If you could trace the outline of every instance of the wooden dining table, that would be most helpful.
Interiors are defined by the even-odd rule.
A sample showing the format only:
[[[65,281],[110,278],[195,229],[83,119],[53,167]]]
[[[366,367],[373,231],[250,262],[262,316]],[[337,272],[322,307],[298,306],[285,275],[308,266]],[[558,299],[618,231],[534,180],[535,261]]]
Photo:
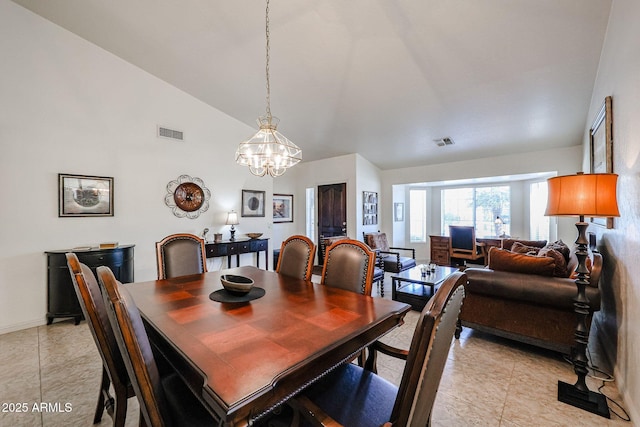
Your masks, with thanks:
[[[351,360],[365,347],[402,323],[404,316],[410,309],[410,305],[376,297],[369,297],[248,266],[226,270],[162,280],[125,284],[141,313],[154,349],[183,379],[210,412],[225,426],[244,426],[260,419],[338,365]],[[210,293],[222,289],[221,274],[243,275],[254,280],[254,286],[265,289],[265,295],[248,303],[223,303],[210,300]]]

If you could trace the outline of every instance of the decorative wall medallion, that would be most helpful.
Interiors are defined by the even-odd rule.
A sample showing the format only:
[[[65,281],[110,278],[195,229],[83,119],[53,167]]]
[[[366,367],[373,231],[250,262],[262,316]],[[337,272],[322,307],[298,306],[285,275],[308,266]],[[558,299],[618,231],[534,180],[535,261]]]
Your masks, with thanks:
[[[211,196],[211,192],[206,188],[203,181],[199,178],[186,175],[181,175],[175,180],[169,182],[166,188],[168,193],[165,197],[165,204],[172,209],[174,215],[180,218],[186,217],[191,219],[195,219],[203,212],[207,211],[209,207],[209,200]]]

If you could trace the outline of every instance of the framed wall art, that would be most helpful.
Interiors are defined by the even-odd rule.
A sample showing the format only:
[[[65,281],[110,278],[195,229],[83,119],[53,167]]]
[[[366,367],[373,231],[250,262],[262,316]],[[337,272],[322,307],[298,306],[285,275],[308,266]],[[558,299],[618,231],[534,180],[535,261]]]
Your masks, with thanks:
[[[62,174],[58,174],[59,200],[59,217],[77,217],[110,216],[114,215],[113,191],[114,177],[105,177],[82,175]]]
[[[251,190],[242,190],[242,200],[241,217],[265,217],[265,191]]]
[[[293,195],[281,194],[273,194],[273,223],[293,222]]]
[[[590,173],[613,173],[613,141],[612,134],[613,130],[612,123],[612,96],[607,96],[596,116],[590,130]],[[608,228],[613,228],[613,218],[591,218],[591,222]]]
[[[363,225],[378,225],[378,196],[377,192],[373,192],[363,191]]]
[[[400,203],[394,203],[394,220],[395,222],[399,222],[404,221],[404,203],[398,202]]]

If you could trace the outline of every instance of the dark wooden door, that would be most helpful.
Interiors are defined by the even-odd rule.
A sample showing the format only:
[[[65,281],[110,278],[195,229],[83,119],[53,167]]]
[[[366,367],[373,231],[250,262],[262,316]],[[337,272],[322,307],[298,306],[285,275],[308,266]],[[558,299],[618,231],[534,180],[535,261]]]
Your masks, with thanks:
[[[346,183],[335,184],[318,186],[318,235],[321,237],[326,237],[346,235]]]

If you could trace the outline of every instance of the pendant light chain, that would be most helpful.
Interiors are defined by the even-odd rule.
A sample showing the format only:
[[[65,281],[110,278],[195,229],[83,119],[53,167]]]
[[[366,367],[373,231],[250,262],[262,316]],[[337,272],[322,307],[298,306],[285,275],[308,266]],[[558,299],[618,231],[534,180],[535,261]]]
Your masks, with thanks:
[[[269,66],[270,62],[270,41],[269,18],[269,0],[266,0],[266,16],[265,23],[266,45],[266,64],[265,68],[266,76],[266,114],[270,125],[272,117],[270,106],[270,70]]]
[[[270,99],[270,30],[269,9],[270,1],[266,0],[266,16],[265,23],[266,45],[266,62],[265,66],[266,82],[266,115],[258,118],[259,131],[239,145],[235,157],[237,163],[244,166],[248,166],[251,173],[257,176],[269,175],[273,177],[281,176],[289,168],[302,161],[302,150],[277,130],[279,119],[271,116]]]

